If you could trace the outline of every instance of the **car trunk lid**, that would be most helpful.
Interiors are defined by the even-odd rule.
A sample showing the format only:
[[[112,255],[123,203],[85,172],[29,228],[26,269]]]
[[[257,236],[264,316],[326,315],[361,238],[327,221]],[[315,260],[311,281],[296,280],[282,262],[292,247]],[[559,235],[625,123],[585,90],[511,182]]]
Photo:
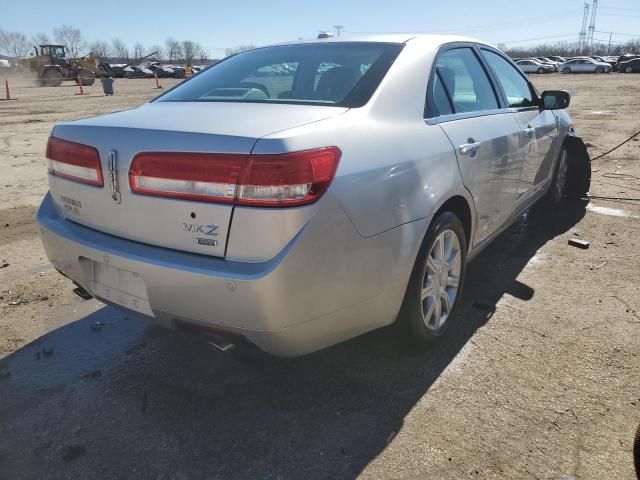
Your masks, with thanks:
[[[67,219],[100,231],[139,242],[185,251],[215,256],[224,257],[233,208],[229,203],[213,203],[175,198],[163,198],[133,193],[130,189],[128,175],[130,165],[136,155],[143,152],[219,153],[226,154],[249,155],[257,139],[266,135],[341,114],[348,109],[332,107],[310,107],[294,105],[267,105],[223,103],[168,103],[150,103],[138,109],[57,125],[52,133],[53,137],[91,146],[97,149],[104,178],[104,187],[85,184],[50,174],[50,187],[55,203]]]

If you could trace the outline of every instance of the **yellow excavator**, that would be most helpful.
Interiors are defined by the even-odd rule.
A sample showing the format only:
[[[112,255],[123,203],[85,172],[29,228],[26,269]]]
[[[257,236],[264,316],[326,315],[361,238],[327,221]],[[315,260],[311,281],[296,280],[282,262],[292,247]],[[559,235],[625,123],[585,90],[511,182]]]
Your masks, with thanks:
[[[63,81],[81,82],[84,87],[94,84],[96,78],[112,75],[112,71],[108,63],[99,63],[97,57],[92,53],[86,56],[77,58],[67,58],[67,48],[63,45],[56,45],[48,44],[44,45],[34,46],[35,54],[19,60],[19,65],[23,71],[27,72],[38,80],[40,85],[54,87],[60,86]],[[136,61],[137,63],[158,53],[154,52]]]

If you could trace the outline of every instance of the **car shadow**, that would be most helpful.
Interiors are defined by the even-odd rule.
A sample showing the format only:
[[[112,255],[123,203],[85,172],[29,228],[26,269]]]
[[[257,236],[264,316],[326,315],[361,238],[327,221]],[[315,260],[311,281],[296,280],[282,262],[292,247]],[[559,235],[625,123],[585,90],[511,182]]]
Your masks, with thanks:
[[[554,213],[529,211],[469,265],[466,288],[454,323],[445,337],[426,351],[417,350],[392,328],[379,330],[314,354],[294,359],[280,359],[259,353],[222,354],[211,348],[201,336],[163,330],[107,307],[45,335],[0,361],[0,470],[2,478],[243,478],[354,478],[385,449],[403,425],[404,418],[477,331],[491,319],[498,302],[506,293],[528,301],[536,293],[516,278],[546,242],[572,228],[584,215],[585,205],[581,203]]]

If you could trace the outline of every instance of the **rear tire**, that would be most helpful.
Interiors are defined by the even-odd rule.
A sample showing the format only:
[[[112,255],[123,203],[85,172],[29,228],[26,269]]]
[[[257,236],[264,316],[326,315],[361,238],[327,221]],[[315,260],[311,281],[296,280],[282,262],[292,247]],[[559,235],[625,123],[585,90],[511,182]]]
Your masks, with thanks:
[[[629,66],[625,68],[625,72],[627,73],[631,73],[633,72],[633,68]]]
[[[569,67],[565,67],[562,69],[562,73],[571,73],[571,69]]]
[[[466,258],[467,248],[465,231],[459,219],[452,212],[442,212],[435,217],[428,229],[415,262],[404,299],[400,315],[400,323],[403,328],[417,344],[424,345],[443,335],[451,323],[461,296],[466,272]]]
[[[540,74],[542,74],[546,71],[541,67],[537,69],[537,73]]]
[[[595,72],[598,73],[604,73],[604,71],[603,67],[598,67],[600,66],[596,67]]]
[[[56,69],[51,68],[44,71],[42,78],[42,82],[43,86],[52,87],[59,87],[62,83],[62,74]]]
[[[95,73],[87,69],[80,69],[77,73],[77,80],[81,82],[83,86],[90,86],[94,84],[95,80]]]

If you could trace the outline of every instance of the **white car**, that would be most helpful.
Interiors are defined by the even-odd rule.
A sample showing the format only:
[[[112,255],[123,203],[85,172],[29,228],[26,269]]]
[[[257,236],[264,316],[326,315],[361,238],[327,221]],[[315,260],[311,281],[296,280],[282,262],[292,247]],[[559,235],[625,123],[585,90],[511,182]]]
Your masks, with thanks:
[[[545,73],[553,73],[555,70],[553,66],[554,65],[544,64],[537,60],[533,59],[523,59],[516,62],[523,72],[528,73],[536,73],[540,74]]]
[[[562,73],[609,73],[612,69],[611,64],[604,62],[599,62],[591,58],[585,57],[573,58],[562,64],[561,64],[559,68]]]

